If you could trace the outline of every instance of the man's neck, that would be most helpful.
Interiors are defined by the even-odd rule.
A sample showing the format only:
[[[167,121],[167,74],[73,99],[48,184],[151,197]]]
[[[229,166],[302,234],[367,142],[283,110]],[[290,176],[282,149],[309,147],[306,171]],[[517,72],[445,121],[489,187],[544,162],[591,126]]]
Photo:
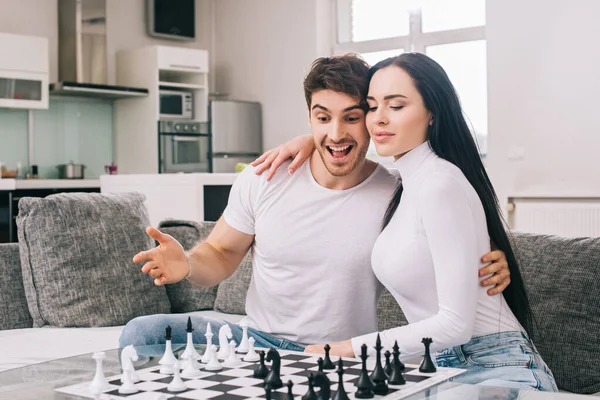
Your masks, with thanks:
[[[334,176],[328,171],[323,162],[320,155],[317,151],[314,151],[309,161],[310,163],[310,170],[316,182],[326,188],[334,190],[343,190],[351,188],[361,183],[370,176],[377,167],[377,163],[367,159],[362,160],[353,171],[346,175],[342,176]]]

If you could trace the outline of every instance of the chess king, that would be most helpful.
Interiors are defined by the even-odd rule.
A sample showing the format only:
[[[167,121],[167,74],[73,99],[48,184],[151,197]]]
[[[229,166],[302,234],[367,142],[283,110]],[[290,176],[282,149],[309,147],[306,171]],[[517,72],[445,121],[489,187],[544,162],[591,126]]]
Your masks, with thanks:
[[[369,86],[369,66],[357,57],[347,56],[316,59],[304,82],[312,139],[309,160],[300,164],[286,161],[284,167],[298,167],[293,174],[280,171],[269,180],[253,167],[246,168],[235,181],[224,213],[207,239],[186,252],[175,239],[151,227],[147,228],[147,234],[158,242],[159,246],[134,256],[134,262],[144,263],[141,270],[153,277],[158,286],[186,279],[196,286],[212,287],[233,274],[248,250],[252,248],[253,275],[247,295],[245,321],[249,324],[248,335],[255,339],[256,347],[271,347],[301,351],[311,344],[307,349],[322,351],[324,342],[332,343],[332,354],[357,356],[354,344],[361,340],[373,348],[377,328],[376,305],[384,284],[392,290],[412,324],[381,333],[385,347],[391,348],[390,340],[398,335],[401,354],[422,353],[422,336],[434,337],[434,350],[441,350],[469,342],[476,313],[461,315],[438,328],[448,331],[437,340],[434,332],[420,333],[453,312],[467,312],[462,308],[451,308],[465,303],[487,297],[486,304],[504,304],[504,296],[493,296],[503,291],[510,282],[507,262],[503,251],[490,251],[490,240],[487,233],[467,245],[461,243],[471,240],[454,229],[466,225],[473,225],[470,214],[448,226],[447,218],[437,229],[436,244],[448,240],[443,249],[436,247],[434,257],[423,270],[402,262],[402,268],[411,269],[394,274],[420,293],[412,304],[403,296],[405,288],[379,272],[388,270],[391,263],[402,259],[393,252],[404,246],[411,247],[414,239],[405,236],[415,226],[414,215],[401,212],[395,214],[388,239],[382,243],[381,221],[390,215],[387,202],[397,191],[398,180],[395,174],[365,157],[369,143],[369,132],[365,123],[365,100]],[[138,317],[127,323],[120,339],[120,346],[159,344],[163,342],[162,331],[166,325],[183,327],[188,316],[175,314]],[[203,327],[209,322],[215,327],[229,323],[192,315],[194,326]],[[371,265],[373,247],[377,243],[375,262],[382,263],[383,252],[391,252],[381,271]],[[460,113],[451,99],[443,98],[441,109]],[[420,246],[410,260],[421,260],[431,249]],[[413,115],[407,128],[420,129],[422,115]],[[242,329],[230,323],[234,341],[240,342]],[[435,274],[438,270],[445,271],[439,278],[445,291],[437,292]],[[186,343],[185,330],[180,329],[181,338],[174,332],[173,343]],[[470,287],[467,293],[460,293],[453,285],[459,281]],[[202,329],[193,332],[198,343],[205,341]],[[430,321],[427,325],[414,321],[425,314]],[[421,163],[417,161],[411,167],[416,173]],[[395,231],[403,226],[408,230],[401,235]],[[403,144],[406,153],[411,151],[410,145]],[[517,273],[515,286],[522,284]],[[428,147],[421,145],[418,155]],[[425,306],[417,312],[417,303]],[[479,276],[486,276],[479,286]],[[397,234],[396,243],[390,237]],[[439,239],[446,229],[446,237]]]

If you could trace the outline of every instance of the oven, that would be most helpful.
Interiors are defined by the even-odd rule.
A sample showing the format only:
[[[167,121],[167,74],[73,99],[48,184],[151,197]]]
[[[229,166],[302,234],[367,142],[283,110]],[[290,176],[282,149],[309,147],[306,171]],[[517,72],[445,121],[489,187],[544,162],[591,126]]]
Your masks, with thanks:
[[[210,137],[207,132],[207,124],[198,122],[187,122],[159,121],[159,173],[180,173],[211,172],[211,148]]]

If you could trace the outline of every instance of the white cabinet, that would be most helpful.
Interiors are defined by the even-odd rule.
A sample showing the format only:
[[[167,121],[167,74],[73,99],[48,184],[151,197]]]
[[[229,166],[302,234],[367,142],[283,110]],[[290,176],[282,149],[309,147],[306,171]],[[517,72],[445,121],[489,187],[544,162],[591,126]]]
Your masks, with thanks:
[[[0,33],[0,107],[13,108],[40,109],[48,109],[49,64],[48,55],[48,38]]]
[[[157,46],[158,58],[158,68],[164,70],[179,71],[199,73],[207,73],[209,69],[208,64],[208,52],[202,50],[169,46]]]

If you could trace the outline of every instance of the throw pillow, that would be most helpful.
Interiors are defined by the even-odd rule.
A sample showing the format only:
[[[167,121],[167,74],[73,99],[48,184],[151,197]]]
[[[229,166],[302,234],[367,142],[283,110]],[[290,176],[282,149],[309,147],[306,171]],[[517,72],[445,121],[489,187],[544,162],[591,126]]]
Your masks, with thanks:
[[[15,243],[0,244],[0,273],[3,277],[0,281],[0,303],[3,307],[0,316],[0,330],[31,328],[33,324],[32,318],[29,312],[23,284],[19,254],[19,246]]]
[[[138,193],[61,193],[42,198],[22,198],[19,202],[19,213],[17,220],[21,265],[27,302],[35,327],[47,325],[62,327],[93,327],[122,325],[137,316],[170,312],[170,306],[165,288],[155,286],[151,277],[141,272],[141,266],[132,261],[133,256],[140,251],[153,248],[153,241],[145,232],[145,228],[150,224],[147,210],[144,204],[145,196]]]

